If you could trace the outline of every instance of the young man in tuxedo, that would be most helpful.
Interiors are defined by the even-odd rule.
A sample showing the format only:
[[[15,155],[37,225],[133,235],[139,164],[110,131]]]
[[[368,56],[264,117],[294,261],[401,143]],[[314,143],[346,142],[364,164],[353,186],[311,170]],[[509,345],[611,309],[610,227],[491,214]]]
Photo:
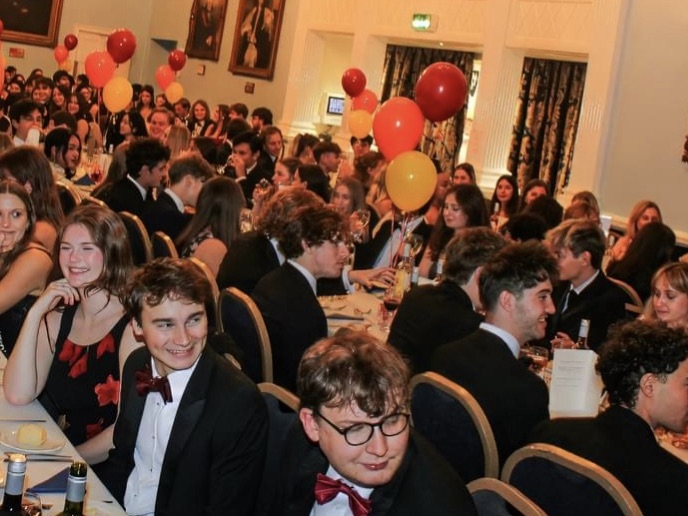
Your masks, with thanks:
[[[467,515],[476,514],[473,502],[465,486],[456,473],[425,440],[411,430],[409,423],[409,370],[397,351],[365,332],[348,332],[319,342],[305,351],[299,367],[297,383],[301,406],[299,412],[300,425],[293,427],[286,440],[282,479],[273,513],[285,516],[368,515],[412,516]]]
[[[131,280],[125,300],[126,309],[131,313],[134,333],[146,345],[131,354],[124,365],[119,413],[114,432],[114,448],[99,474],[108,488],[129,514],[144,515],[233,514],[252,515],[262,474],[267,435],[267,415],[264,402],[255,385],[228,361],[206,346],[208,334],[206,308],[212,296],[210,285],[201,271],[191,261],[178,259],[160,259],[144,265]]]
[[[460,340],[442,346],[430,358],[430,368],[462,386],[474,396],[487,416],[494,433],[501,465],[518,448],[525,444],[528,434],[540,421],[549,419],[547,387],[543,381],[518,360],[521,346],[527,342],[544,337],[547,318],[554,313],[551,278],[556,275],[556,263],[548,250],[540,243],[529,242],[521,244],[510,244],[497,253],[482,269],[479,281],[480,298],[486,311],[485,320],[476,331]]]
[[[688,339],[684,330],[670,329],[659,322],[633,321],[612,330],[601,351],[597,366],[609,398],[610,407],[595,418],[566,418],[549,421],[538,426],[531,435],[531,441],[554,444],[600,465],[617,477],[633,496],[645,515],[683,514],[688,506],[688,465],[667,451],[658,443],[654,430],[661,428],[681,434],[686,433],[688,422]]]
[[[573,347],[578,335],[581,319],[590,320],[588,346],[596,351],[605,340],[609,326],[615,322],[625,317],[626,294],[600,270],[605,249],[605,238],[598,224],[585,220],[572,219],[562,223],[547,234],[547,243],[556,257],[560,281],[554,290],[552,297],[556,307],[556,314],[548,321],[547,336],[548,346],[569,348]]]
[[[195,207],[203,183],[215,175],[215,171],[200,155],[192,154],[175,159],[168,170],[169,185],[158,197],[154,203],[146,205],[141,219],[150,235],[157,231],[162,231],[174,241],[191,219],[191,214],[185,212],[185,207]]]
[[[115,212],[126,211],[140,217],[144,210],[146,203],[153,203],[152,191],[160,185],[166,174],[167,166],[170,156],[170,149],[154,138],[140,138],[130,144],[126,151],[126,165],[127,175],[116,183],[104,194],[103,201]]]

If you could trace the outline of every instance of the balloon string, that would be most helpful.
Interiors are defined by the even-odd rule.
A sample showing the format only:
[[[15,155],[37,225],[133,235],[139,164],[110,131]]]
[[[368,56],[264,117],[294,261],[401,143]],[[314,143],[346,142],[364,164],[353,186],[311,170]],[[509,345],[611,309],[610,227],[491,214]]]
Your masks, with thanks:
[[[392,229],[390,249],[390,267],[393,267],[395,264],[395,259],[398,255],[404,244],[404,239],[408,225],[410,221],[411,215],[410,213],[402,214],[403,216],[400,228],[400,238],[395,251],[394,248],[394,225],[395,215],[393,209],[392,225]]]

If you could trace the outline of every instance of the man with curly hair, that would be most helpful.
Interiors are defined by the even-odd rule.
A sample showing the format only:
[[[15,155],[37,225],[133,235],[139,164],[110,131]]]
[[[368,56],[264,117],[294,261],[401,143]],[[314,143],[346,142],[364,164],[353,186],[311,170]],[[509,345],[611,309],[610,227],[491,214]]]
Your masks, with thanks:
[[[660,323],[634,321],[613,329],[601,352],[597,366],[609,396],[610,407],[595,418],[577,418],[548,421],[535,429],[531,437],[532,441],[554,444],[594,462],[607,469],[619,479],[630,492],[646,515],[684,514],[688,505],[688,465],[662,448],[658,443],[653,431],[659,427],[685,434],[688,423],[688,337],[683,330],[671,329]]]

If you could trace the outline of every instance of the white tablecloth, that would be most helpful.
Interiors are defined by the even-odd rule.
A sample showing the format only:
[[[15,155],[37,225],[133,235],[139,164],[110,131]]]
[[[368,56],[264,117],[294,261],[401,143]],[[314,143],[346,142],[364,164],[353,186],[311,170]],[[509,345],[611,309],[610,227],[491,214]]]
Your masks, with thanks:
[[[115,515],[121,515],[126,514],[102,483],[93,472],[88,470],[87,491],[85,503],[85,513],[92,515],[108,514]],[[39,423],[47,429],[49,437],[65,438],[61,431],[37,400],[26,406],[14,406],[9,404],[5,398],[3,389],[0,387],[0,419],[45,419],[46,423]],[[27,471],[25,489],[44,481],[69,466],[69,462],[29,462],[27,464]],[[63,509],[65,493],[40,494],[42,503],[54,504],[51,509],[42,511],[44,515],[53,515],[58,513]],[[65,439],[66,445],[58,452],[53,453],[72,456],[76,460],[82,460],[72,445]],[[0,422],[0,432],[6,433],[21,424],[20,422]],[[6,463],[1,463],[0,468],[0,476],[3,480],[2,484],[4,487],[4,477],[6,473]],[[4,369],[7,360],[0,354],[0,369]],[[4,451],[11,451],[7,447],[0,445],[0,455],[4,456]]]
[[[388,332],[381,330],[378,324],[378,316],[381,298],[365,291],[357,291],[344,296],[327,296],[319,298],[327,317],[329,335],[334,334],[340,327],[348,327],[367,331],[382,341],[387,341]],[[352,319],[341,319],[336,317],[337,314],[352,317]]]

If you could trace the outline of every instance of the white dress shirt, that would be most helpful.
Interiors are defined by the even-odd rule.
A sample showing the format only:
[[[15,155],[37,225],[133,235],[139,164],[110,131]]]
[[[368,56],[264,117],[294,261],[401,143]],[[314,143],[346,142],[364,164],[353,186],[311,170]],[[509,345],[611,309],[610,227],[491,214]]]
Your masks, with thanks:
[[[519,358],[520,350],[520,345],[515,337],[511,334],[505,330],[489,323],[483,322],[479,326],[480,328],[493,334],[499,337],[504,341],[515,358]]]
[[[135,446],[134,455],[134,467],[128,479],[124,499],[124,504],[127,514],[134,515],[154,515],[155,505],[162,466],[169,438],[183,394],[198,362],[198,360],[191,368],[173,372],[168,375],[172,396],[172,401],[165,404],[159,392],[152,392],[147,395]],[[154,361],[151,360],[152,377],[160,376],[156,369]]]

